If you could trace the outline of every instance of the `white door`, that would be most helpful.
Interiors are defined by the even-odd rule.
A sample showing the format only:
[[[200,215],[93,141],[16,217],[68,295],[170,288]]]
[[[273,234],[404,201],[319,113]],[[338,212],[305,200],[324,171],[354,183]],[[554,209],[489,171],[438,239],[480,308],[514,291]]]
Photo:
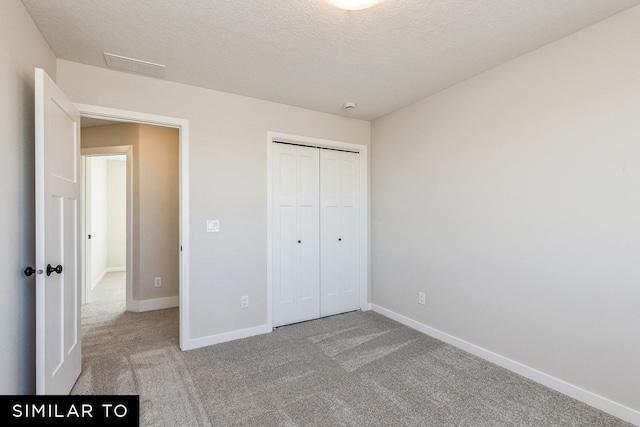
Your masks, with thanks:
[[[320,155],[321,177],[321,317],[360,309],[360,267],[359,263],[360,245],[360,184],[359,153],[322,149]]]
[[[73,105],[43,70],[35,69],[35,96],[36,230],[36,394],[68,394],[79,376],[81,369],[80,292],[78,253],[79,244],[80,148],[80,115]]]
[[[273,327],[318,318],[320,314],[319,287],[319,167],[319,150],[315,148],[273,143],[273,267]]]

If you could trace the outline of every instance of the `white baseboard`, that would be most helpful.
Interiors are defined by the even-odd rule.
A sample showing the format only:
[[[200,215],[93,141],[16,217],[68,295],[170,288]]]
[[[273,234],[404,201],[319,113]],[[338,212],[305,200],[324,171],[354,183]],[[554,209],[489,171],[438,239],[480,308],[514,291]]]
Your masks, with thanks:
[[[171,297],[166,297],[154,299],[142,300],[132,300],[131,303],[130,311],[137,312],[143,312],[156,310],[170,308],[179,306],[179,296],[173,296]]]
[[[267,325],[261,325],[259,326],[228,332],[204,337],[185,340],[185,344],[182,348],[182,350],[190,350],[203,347],[221,343],[235,340],[271,332],[271,328],[268,328]]]
[[[405,325],[456,347],[548,387],[633,424],[640,425],[640,412],[557,378],[478,346],[394,312],[378,305],[372,304],[372,310]]]
[[[106,267],[97,279],[93,282],[92,281],[91,289],[93,290],[99,283],[104,277],[107,273],[113,272],[126,271],[126,267]]]
[[[91,285],[91,290],[95,289],[96,285],[97,286],[107,273],[108,272],[106,268]]]

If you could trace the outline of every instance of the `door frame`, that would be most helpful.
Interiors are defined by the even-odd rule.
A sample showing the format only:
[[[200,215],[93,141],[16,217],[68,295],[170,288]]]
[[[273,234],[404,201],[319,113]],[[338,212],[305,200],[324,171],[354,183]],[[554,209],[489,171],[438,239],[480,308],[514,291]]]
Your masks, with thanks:
[[[272,161],[272,147],[274,142],[282,142],[311,147],[335,149],[356,152],[360,154],[360,251],[359,259],[360,263],[360,308],[364,311],[371,310],[369,275],[369,204],[368,197],[369,177],[368,166],[369,162],[368,147],[364,145],[288,134],[277,132],[267,131],[267,251],[267,329],[271,330],[273,326],[273,273],[272,269],[273,255],[273,228],[272,207],[273,200],[272,185],[273,178]]]
[[[82,297],[83,304],[91,302],[91,289],[92,283],[88,274],[90,270],[87,266],[90,260],[87,254],[87,225],[88,221],[87,214],[87,193],[89,189],[86,178],[86,165],[87,157],[96,157],[114,155],[126,155],[126,236],[125,240],[126,248],[126,311],[133,311],[132,275],[133,269],[133,170],[134,157],[131,144],[123,146],[114,146],[90,148],[81,149],[82,185],[81,214],[81,235],[82,235],[80,251],[81,257],[81,276],[84,282]]]
[[[189,121],[184,119],[91,105],[75,103],[75,107],[79,110],[81,117],[92,118],[175,128],[179,129],[179,198],[180,202],[179,215],[179,241],[180,245],[179,274],[179,345],[181,349],[193,348],[192,339],[189,334],[189,261],[190,257],[189,246]]]

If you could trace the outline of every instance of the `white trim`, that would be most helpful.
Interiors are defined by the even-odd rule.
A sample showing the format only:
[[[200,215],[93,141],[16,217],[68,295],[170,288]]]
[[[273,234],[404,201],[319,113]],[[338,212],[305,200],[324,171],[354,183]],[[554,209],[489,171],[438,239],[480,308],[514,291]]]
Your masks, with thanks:
[[[380,306],[372,304],[373,311],[458,348],[543,385],[633,424],[640,425],[640,411],[628,407],[540,371],[476,345],[414,320]]]
[[[361,175],[360,200],[361,247],[360,260],[360,306],[363,311],[370,309],[369,297],[368,258],[368,240],[369,236],[368,213],[368,147],[364,145],[293,135],[268,131],[267,136],[267,244],[267,329],[271,330],[273,325],[272,296],[273,289],[272,276],[272,264],[273,260],[272,245],[272,212],[271,207],[273,202],[272,187],[272,146],[275,141],[286,142],[313,147],[341,149],[360,153],[360,171]]]
[[[90,105],[82,104],[74,104],[82,116],[94,118],[179,128],[180,160],[180,196],[180,213],[179,217],[180,229],[180,262],[179,305],[180,309],[179,344],[181,349],[191,348],[190,342],[189,307],[189,261],[190,257],[189,246],[189,120],[130,111]]]
[[[107,273],[107,272],[106,268],[98,277],[96,280],[91,283],[91,290],[95,289],[96,285],[97,286]],[[86,294],[90,295],[89,293]],[[91,302],[90,300],[89,302]]]
[[[133,171],[134,157],[132,145],[124,145],[122,146],[112,146],[89,148],[81,149],[82,162],[83,184],[85,191],[83,191],[82,209],[81,213],[82,219],[82,229],[81,250],[82,264],[86,282],[87,271],[86,264],[91,261],[86,258],[86,241],[85,236],[88,234],[86,228],[87,219],[86,216],[86,187],[85,183],[86,173],[86,157],[102,156],[107,155],[122,154],[126,156],[126,229],[126,266],[119,270],[112,271],[133,271],[133,200],[134,176]],[[127,311],[133,311],[132,307],[133,295],[133,287],[132,274],[127,274],[125,279],[126,281],[126,303],[125,307]],[[91,294],[89,289],[86,292],[86,303],[91,302]],[[91,289],[96,288],[93,283]],[[104,272],[100,278],[104,277]],[[107,269],[106,272],[111,270]]]
[[[213,345],[263,334],[270,332],[273,329],[265,325],[258,326],[234,331],[192,339],[189,342],[190,347],[182,348],[182,350],[189,350]]]
[[[81,191],[79,219],[80,220],[79,253],[79,259],[77,260],[80,264],[81,292],[81,304],[84,305],[91,302],[91,290],[93,287],[89,280],[90,273],[86,267],[86,254],[87,248],[85,236],[87,236],[87,232],[86,215],[87,205],[86,201],[87,197],[86,174],[86,159],[81,156]]]
[[[132,311],[137,312],[143,312],[156,310],[177,307],[179,306],[179,296],[173,296],[167,297],[153,299],[141,300],[132,300]]]
[[[126,271],[126,266],[120,266],[116,267],[108,267],[105,269],[105,273]]]

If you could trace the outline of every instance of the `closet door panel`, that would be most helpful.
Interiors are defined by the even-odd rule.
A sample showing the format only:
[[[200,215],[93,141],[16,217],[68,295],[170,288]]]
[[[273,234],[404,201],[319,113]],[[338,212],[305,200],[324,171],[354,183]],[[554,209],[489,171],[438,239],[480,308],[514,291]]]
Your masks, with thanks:
[[[319,317],[319,154],[317,149],[274,143],[272,152],[273,165],[273,260],[272,269],[273,291],[273,326],[279,326]]]
[[[281,304],[292,303],[296,297],[297,279],[299,275],[299,267],[296,262],[297,250],[298,249],[293,240],[297,235],[295,224],[295,216],[293,207],[282,207],[280,210],[280,218],[279,222],[280,228],[280,240],[279,259],[277,271],[280,278],[276,301]]]
[[[300,278],[299,297],[301,301],[305,301],[305,306],[301,308],[300,317],[310,316],[305,320],[319,317],[319,300],[320,276],[319,265],[320,249],[319,226],[319,149],[310,147],[297,147],[299,155],[299,224],[299,250]]]
[[[339,267],[340,258],[338,240],[340,216],[339,200],[340,192],[340,164],[335,151],[321,150],[321,233],[321,312],[324,317],[328,307],[333,302],[326,297],[336,297],[340,293],[341,283],[341,277]]]
[[[359,305],[359,189],[359,154],[330,150],[321,150],[321,252],[321,315],[326,316],[358,309]]]
[[[273,179],[274,186],[273,215],[273,233],[274,237],[273,244],[273,281],[275,285],[273,299],[273,304],[279,308],[273,312],[278,317],[288,305],[292,304],[295,299],[296,289],[297,265],[295,261],[297,248],[292,241],[297,236],[296,215],[296,191],[295,187],[297,170],[296,163],[296,152],[288,147],[283,146],[278,150],[274,150],[273,157],[274,172]]]
[[[359,293],[360,271],[359,264],[360,242],[360,209],[359,188],[360,184],[359,163],[359,155],[355,153],[341,153],[341,203],[340,222],[341,238],[341,273],[343,277],[343,296],[344,310],[351,310],[359,308]]]

